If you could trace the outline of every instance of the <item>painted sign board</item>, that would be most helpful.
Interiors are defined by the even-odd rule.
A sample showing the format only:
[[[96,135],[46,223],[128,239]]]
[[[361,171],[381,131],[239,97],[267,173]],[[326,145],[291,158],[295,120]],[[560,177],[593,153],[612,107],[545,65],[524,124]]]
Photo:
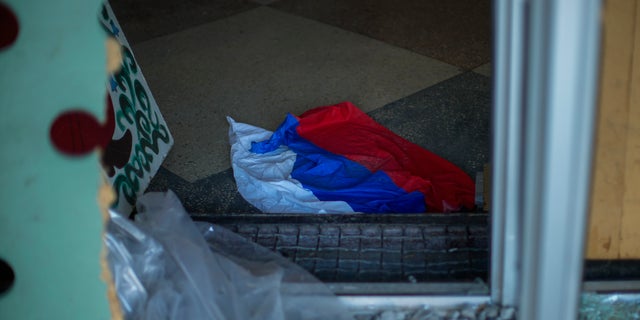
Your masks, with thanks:
[[[107,87],[113,108],[115,124],[111,141],[105,149],[102,157],[108,179],[115,189],[118,195],[118,200],[114,207],[118,212],[129,213],[135,205],[136,198],[143,193],[168,153],[174,142],[171,134],[145,79],[128,42],[109,4],[106,1],[99,15],[100,22],[104,29],[116,39],[122,47],[123,53],[123,61],[120,70],[109,75]]]

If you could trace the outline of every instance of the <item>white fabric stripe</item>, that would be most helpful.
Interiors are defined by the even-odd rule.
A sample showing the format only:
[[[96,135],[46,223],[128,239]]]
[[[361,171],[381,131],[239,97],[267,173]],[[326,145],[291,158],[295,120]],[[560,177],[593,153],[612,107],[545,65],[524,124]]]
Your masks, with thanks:
[[[264,154],[255,154],[250,151],[252,141],[262,141],[268,139],[273,132],[247,124],[235,122],[231,117],[226,116],[230,126],[229,131],[229,139],[231,146],[231,163],[238,189],[243,198],[262,211],[268,213],[352,213],[353,209],[345,201],[321,201],[310,191],[304,188],[300,182],[292,178],[291,174],[296,158],[296,154],[283,145],[275,151]]]

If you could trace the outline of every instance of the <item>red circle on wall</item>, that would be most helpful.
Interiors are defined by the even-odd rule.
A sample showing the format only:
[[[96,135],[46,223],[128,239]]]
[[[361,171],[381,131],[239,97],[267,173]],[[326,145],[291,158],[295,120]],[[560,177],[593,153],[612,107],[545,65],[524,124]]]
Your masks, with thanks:
[[[19,24],[16,16],[12,10],[9,7],[2,3],[0,3],[0,49],[3,49],[13,44],[17,38],[19,30]]]
[[[61,152],[71,155],[82,155],[88,153],[101,144],[100,140],[102,131],[101,126],[94,116],[84,111],[75,110],[66,112],[57,117],[51,126],[50,133],[51,140],[54,146]]]

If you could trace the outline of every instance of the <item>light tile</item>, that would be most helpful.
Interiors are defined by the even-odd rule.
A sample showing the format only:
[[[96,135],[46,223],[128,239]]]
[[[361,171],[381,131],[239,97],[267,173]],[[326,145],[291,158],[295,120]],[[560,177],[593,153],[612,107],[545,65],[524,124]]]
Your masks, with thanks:
[[[366,111],[371,110],[448,78],[460,72],[456,67],[346,31],[264,7],[260,7],[242,14],[139,44],[134,50],[161,110],[176,141],[173,149],[165,163],[165,167],[190,181],[224,170],[230,166],[226,116],[230,115],[237,120],[274,130],[288,112],[299,114],[312,107],[350,100]]]
[[[490,77],[492,76],[492,64],[490,63],[488,63],[481,66],[480,66],[473,70],[474,72]]]
[[[230,166],[226,116],[230,115],[238,121],[274,130],[288,112],[299,114],[315,106],[332,104],[348,100],[367,111],[377,108],[460,73],[457,67],[353,33],[266,7],[260,7],[241,14],[135,45],[134,50],[153,93],[175,139],[175,145],[165,162],[164,166],[190,182],[224,170]]]

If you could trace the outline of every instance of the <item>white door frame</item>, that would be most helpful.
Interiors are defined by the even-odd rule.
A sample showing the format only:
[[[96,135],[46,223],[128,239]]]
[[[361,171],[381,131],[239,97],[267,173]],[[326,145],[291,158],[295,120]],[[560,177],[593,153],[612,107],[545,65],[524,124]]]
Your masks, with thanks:
[[[581,294],[590,189],[596,98],[599,63],[601,1],[595,0],[494,0],[495,47],[494,71],[494,143],[493,147],[492,246],[491,287],[493,301],[518,307],[518,319],[576,319],[580,292]]]

